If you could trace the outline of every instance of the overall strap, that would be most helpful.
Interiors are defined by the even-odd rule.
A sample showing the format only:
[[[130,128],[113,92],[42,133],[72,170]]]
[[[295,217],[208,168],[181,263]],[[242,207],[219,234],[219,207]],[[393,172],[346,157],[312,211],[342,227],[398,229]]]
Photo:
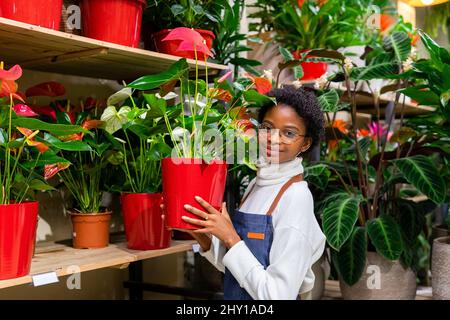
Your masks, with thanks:
[[[303,179],[303,174],[300,174],[289,179],[282,187],[274,200],[267,213],[268,216],[271,216],[273,212],[277,206],[282,196],[285,192],[293,183],[302,181]]]

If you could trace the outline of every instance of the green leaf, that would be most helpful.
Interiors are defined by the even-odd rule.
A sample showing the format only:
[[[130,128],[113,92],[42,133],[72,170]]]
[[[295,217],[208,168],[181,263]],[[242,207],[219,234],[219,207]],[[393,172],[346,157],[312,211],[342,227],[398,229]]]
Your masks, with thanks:
[[[285,61],[289,61],[294,60],[294,58],[292,54],[289,50],[285,48],[280,46],[279,49],[280,54],[281,54]]]
[[[328,58],[333,60],[337,60],[342,62],[345,60],[345,56],[343,55],[339,52],[335,50],[321,49],[313,49],[315,50],[311,50],[308,54],[308,56],[322,58]]]
[[[407,59],[411,52],[411,40],[408,35],[404,32],[395,32],[387,36],[383,40],[383,46],[386,51],[393,51],[395,54],[396,60],[400,63]]]
[[[56,191],[56,189],[43,181],[38,179],[34,179],[28,184],[30,189],[38,191]]]
[[[143,94],[144,97],[146,102],[147,102],[150,107],[150,109],[147,113],[146,118],[156,118],[163,117],[166,112],[166,109],[167,103],[164,99],[160,99],[155,96],[155,94]]]
[[[304,75],[303,68],[300,66],[296,66],[298,67],[294,67],[293,70],[294,74],[294,78],[299,79],[301,79]]]
[[[338,251],[352,233],[355,224],[358,218],[359,209],[359,205],[361,201],[361,197],[347,194],[349,193],[341,192],[332,195],[326,199],[323,211],[323,215],[322,224],[324,232],[331,247]]]
[[[366,230],[360,226],[354,229],[352,234],[337,254],[337,259],[339,274],[343,281],[350,286],[354,285],[361,277],[364,271],[366,264],[367,241]]]
[[[384,257],[389,260],[398,260],[403,250],[403,245],[402,243],[400,229],[396,221],[391,217],[387,215],[383,215],[378,218],[370,220],[366,223],[367,231],[372,243],[375,247],[377,252]]]
[[[166,144],[161,142],[154,145],[151,149],[147,155],[147,160],[153,161],[157,161],[170,156],[172,151],[172,149]]]
[[[408,245],[409,246],[413,246],[416,241],[418,236],[421,232],[425,224],[425,218],[424,213],[419,210],[418,206],[415,202],[402,199],[396,200],[396,207],[398,211],[399,217],[398,221],[405,239]]]
[[[73,125],[54,124],[48,123],[42,121],[37,119],[31,118],[18,117],[12,120],[13,126],[18,127],[22,127],[27,128],[31,130],[38,130],[45,131],[57,136],[61,136],[74,134],[79,133],[88,133],[88,130],[83,129],[81,126]]]
[[[439,106],[440,104],[440,97],[432,91],[431,90],[427,90],[425,91],[420,89],[416,87],[410,87],[403,89],[402,89],[398,91],[413,99],[417,101],[420,105],[431,106]]]
[[[173,80],[177,80],[183,78],[187,74],[189,70],[189,66],[185,58],[179,60],[175,63],[167,70],[158,74],[152,75],[144,76],[134,81],[128,85],[128,87],[140,90],[149,90],[157,88],[166,83]]]
[[[60,150],[69,151],[90,151],[92,150],[90,146],[86,143],[82,141],[70,141],[64,142],[56,138],[51,135],[46,133],[43,139],[37,138],[37,141],[42,140],[47,143],[47,144]]]
[[[318,100],[321,107],[322,111],[327,112],[336,112],[339,101],[339,95],[336,89],[331,89],[318,97]]]
[[[305,180],[310,184],[314,185],[320,189],[323,190],[327,187],[330,175],[331,174],[329,170],[327,165],[322,164],[319,164],[315,165],[309,166],[305,168]]]
[[[388,78],[397,75],[399,70],[398,66],[389,55],[381,54],[372,61],[370,65],[363,67],[357,67],[352,69],[351,74],[351,80],[360,80],[383,79]]]
[[[421,155],[393,160],[394,163],[405,177],[409,183],[413,185],[430,199],[438,204],[443,202],[445,198],[446,190],[445,182],[434,164],[428,157]]]
[[[274,99],[265,95],[258,93],[256,90],[252,89],[253,90],[248,90],[243,92],[243,95],[246,101],[253,107],[260,107],[267,104],[275,104],[275,103]]]
[[[230,63],[234,65],[241,66],[245,65],[248,66],[252,66],[252,67],[261,65],[262,64],[260,61],[251,59],[241,58],[232,58],[231,60],[230,58]]]

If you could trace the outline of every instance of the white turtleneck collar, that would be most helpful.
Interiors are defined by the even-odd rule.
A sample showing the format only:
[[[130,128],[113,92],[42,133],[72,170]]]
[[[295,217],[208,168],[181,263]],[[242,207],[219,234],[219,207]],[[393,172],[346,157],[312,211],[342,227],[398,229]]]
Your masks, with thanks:
[[[257,165],[258,169],[256,179],[256,186],[265,186],[278,184],[284,182],[290,178],[297,175],[302,174],[304,170],[302,163],[303,158],[299,157],[287,162],[281,163],[261,163]]]

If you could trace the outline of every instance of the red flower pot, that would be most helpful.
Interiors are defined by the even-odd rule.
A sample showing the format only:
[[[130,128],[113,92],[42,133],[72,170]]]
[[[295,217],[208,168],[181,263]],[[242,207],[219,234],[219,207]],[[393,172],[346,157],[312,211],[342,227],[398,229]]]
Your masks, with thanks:
[[[199,219],[199,217],[192,214],[184,209],[184,205],[187,204],[204,211],[204,208],[195,200],[195,196],[199,196],[208,202],[217,209],[221,208],[225,188],[227,173],[227,164],[223,161],[214,161],[208,164],[200,159],[177,159],[167,158],[162,160],[163,195],[166,213],[166,225],[174,229],[187,229],[194,230],[199,228],[197,226],[184,222],[180,217],[185,216]]]
[[[30,273],[31,262],[34,251],[39,206],[39,202],[28,202],[19,204],[0,205],[0,280],[10,279],[24,276]]]
[[[301,65],[304,74],[302,78],[299,80],[314,80],[319,78],[326,73],[328,67],[327,63],[323,62],[302,62]],[[300,59],[301,57],[301,52],[307,51],[305,50],[300,50],[293,52],[294,59]],[[314,57],[308,55],[307,57],[309,58]]]
[[[0,16],[5,18],[49,28],[56,30],[59,30],[62,13],[62,0],[0,0]]]
[[[81,0],[80,4],[82,15],[83,36],[132,47],[139,47],[140,41],[140,33],[143,10],[146,3],[146,0]]]
[[[173,29],[165,29],[158,32],[152,34],[153,39],[155,48],[159,52],[187,58],[191,59],[195,59],[195,52],[191,51],[179,51],[177,50],[182,40],[174,40],[162,41]],[[198,29],[193,29],[196,31],[203,37],[206,42],[207,48],[211,49],[213,45],[213,41],[215,37],[214,33],[208,30]],[[197,53],[197,57],[199,61],[203,61],[209,57],[202,53]]]
[[[121,195],[121,203],[124,220],[125,230],[128,248],[138,250],[150,250],[167,248],[170,244],[171,232],[167,230],[161,217],[161,210],[160,206],[162,202],[162,193],[153,194],[143,193],[138,194],[130,193],[125,193]]]

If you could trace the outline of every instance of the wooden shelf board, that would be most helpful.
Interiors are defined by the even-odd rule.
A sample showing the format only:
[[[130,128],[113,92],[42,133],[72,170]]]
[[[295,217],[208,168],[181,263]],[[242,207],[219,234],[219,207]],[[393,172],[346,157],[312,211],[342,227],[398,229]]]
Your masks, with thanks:
[[[325,287],[324,295],[322,299],[325,300],[342,300],[342,295],[340,290],[339,281],[331,280],[326,280]],[[432,292],[431,287],[418,287],[417,290],[416,296],[415,300],[431,300],[432,298]]]
[[[168,249],[143,251],[127,249],[126,242],[121,242],[109,245],[108,247],[99,249],[75,249],[69,246],[51,243],[37,244],[31,267],[30,275],[13,279],[0,281],[0,289],[31,283],[33,275],[55,271],[59,278],[77,271],[70,266],[76,266],[82,272],[111,267],[125,267],[132,262],[177,253],[184,252],[192,250],[192,245],[196,243],[195,241],[172,241],[171,245]]]
[[[0,17],[0,59],[4,61],[9,65],[19,64],[26,69],[114,80],[120,81],[124,80],[129,81],[144,75],[157,73],[165,70],[172,64],[181,58],[180,57],[129,47],[53,30],[7,19]],[[221,70],[226,70],[227,66],[212,63],[208,63],[208,73],[213,76]],[[205,64],[200,62],[198,67],[202,70],[201,74],[205,74]],[[187,59],[191,68],[195,68],[195,60]]]

